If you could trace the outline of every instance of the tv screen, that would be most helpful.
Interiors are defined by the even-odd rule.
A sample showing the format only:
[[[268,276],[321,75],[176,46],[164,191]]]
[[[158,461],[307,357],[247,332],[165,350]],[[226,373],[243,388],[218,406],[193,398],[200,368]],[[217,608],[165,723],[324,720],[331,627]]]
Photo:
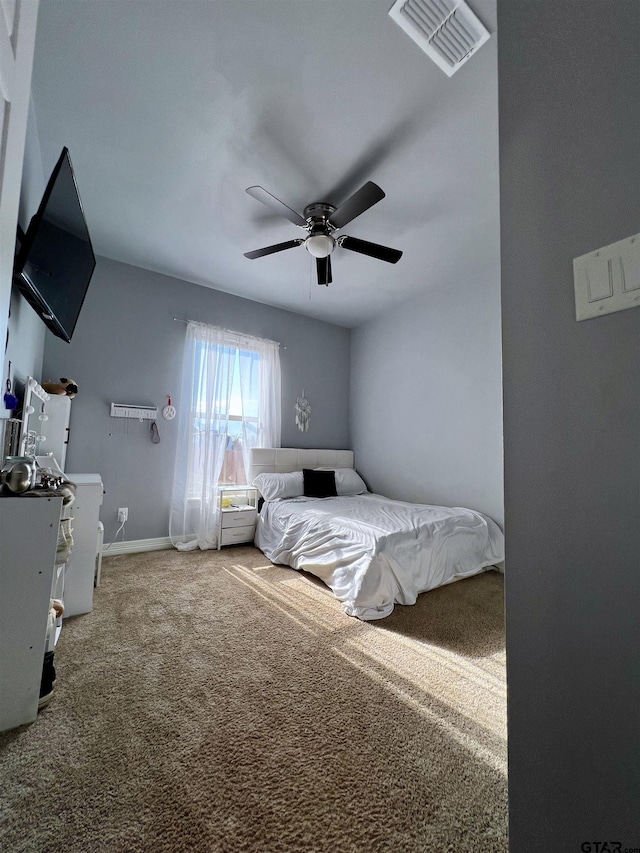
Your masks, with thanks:
[[[68,150],[65,146],[51,175],[38,211],[32,219],[18,251],[14,273],[14,279],[27,300],[54,334],[66,341],[70,342],[96,264]]]

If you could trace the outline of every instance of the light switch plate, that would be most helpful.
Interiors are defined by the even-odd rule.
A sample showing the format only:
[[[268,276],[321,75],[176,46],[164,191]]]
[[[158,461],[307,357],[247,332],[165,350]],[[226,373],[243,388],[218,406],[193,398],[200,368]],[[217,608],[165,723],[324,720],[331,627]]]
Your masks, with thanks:
[[[577,321],[588,319],[634,307],[640,307],[640,233],[573,259],[576,314]]]

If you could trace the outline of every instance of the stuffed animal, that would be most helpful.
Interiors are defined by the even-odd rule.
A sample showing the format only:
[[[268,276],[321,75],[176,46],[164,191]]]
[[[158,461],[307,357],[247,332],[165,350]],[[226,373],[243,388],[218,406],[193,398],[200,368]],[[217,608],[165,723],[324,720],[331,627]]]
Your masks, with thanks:
[[[62,377],[58,382],[46,381],[41,384],[43,388],[49,395],[65,395],[73,398],[78,392],[78,387],[74,380]]]

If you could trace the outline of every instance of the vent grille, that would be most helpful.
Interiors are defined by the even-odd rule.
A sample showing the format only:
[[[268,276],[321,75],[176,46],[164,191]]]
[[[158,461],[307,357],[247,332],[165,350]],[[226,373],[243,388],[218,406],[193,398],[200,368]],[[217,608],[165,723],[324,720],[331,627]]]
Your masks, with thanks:
[[[452,76],[473,54],[478,48],[488,40],[490,34],[463,0],[397,0],[388,13],[392,18],[448,76]]]

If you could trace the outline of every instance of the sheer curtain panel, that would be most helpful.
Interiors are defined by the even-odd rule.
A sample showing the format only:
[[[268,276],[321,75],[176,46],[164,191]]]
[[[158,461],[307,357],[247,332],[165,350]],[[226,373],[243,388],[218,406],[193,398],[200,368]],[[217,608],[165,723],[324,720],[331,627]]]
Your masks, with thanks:
[[[279,343],[190,321],[187,325],[179,417],[178,436],[170,521],[170,540],[179,550],[208,549],[217,547],[218,515],[219,511],[218,490],[221,483],[240,484],[245,481],[250,449],[257,446],[279,447],[281,431],[281,389]]]

